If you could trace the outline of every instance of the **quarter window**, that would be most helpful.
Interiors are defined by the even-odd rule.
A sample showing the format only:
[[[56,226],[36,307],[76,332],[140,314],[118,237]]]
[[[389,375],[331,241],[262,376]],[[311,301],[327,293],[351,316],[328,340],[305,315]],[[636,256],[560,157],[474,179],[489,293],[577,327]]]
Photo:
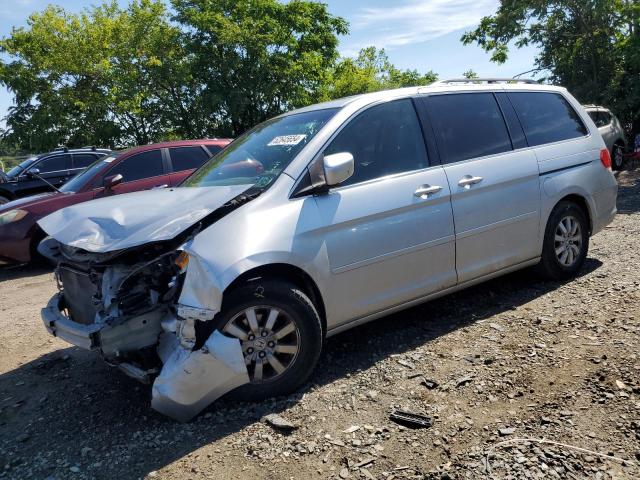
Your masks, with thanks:
[[[530,146],[534,146],[581,137],[586,135],[588,131],[577,113],[564,97],[560,94],[545,92],[512,92],[509,96],[521,122]]]
[[[422,169],[428,166],[427,154],[420,126],[412,101],[405,99],[374,106],[359,115],[344,127],[324,152],[325,155],[346,152],[353,154],[355,164],[354,175],[341,185],[354,184],[398,173]]]
[[[182,147],[170,148],[170,153],[173,167],[173,171],[177,172],[181,171],[194,169],[200,167],[210,156],[199,146],[192,146],[190,147]]]
[[[125,159],[117,165],[112,168],[106,175],[111,176],[121,174],[123,177],[123,182],[128,182],[156,176],[163,175],[164,173],[161,150],[152,150],[134,155]]]
[[[492,93],[473,93],[469,94],[454,94],[429,96],[427,100],[428,106],[428,111],[434,130],[437,144],[443,163],[451,163],[484,156],[497,154],[512,150],[511,140],[502,114]]]

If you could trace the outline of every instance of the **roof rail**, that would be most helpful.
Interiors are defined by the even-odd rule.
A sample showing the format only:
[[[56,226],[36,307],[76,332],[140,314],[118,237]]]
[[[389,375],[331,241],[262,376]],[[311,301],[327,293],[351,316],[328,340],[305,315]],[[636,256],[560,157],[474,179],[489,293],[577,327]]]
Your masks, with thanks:
[[[539,82],[535,80],[531,79],[509,78],[458,78],[456,79],[449,79],[438,81],[432,84],[433,85],[443,84],[462,83],[484,83],[488,84],[503,83],[518,83],[535,84],[539,84]]]

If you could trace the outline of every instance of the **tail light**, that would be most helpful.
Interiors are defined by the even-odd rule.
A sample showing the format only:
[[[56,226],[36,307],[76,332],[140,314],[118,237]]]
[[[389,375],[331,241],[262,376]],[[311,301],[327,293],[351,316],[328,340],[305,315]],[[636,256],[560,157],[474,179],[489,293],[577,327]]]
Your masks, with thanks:
[[[606,148],[604,148],[600,150],[600,160],[604,167],[610,170],[611,170],[612,165],[612,161],[609,150]]]

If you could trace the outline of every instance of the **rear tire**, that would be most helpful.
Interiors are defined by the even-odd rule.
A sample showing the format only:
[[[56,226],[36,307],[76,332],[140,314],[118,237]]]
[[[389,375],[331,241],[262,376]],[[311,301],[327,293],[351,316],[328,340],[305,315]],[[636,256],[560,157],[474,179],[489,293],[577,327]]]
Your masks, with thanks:
[[[612,170],[619,171],[623,169],[624,165],[624,153],[622,145],[618,144],[614,144],[612,148],[611,154],[612,164]]]
[[[589,225],[585,214],[578,205],[570,201],[562,201],[552,210],[546,226],[541,260],[537,267],[538,271],[543,277],[554,280],[564,280],[574,277],[582,267],[587,255],[589,243]]]
[[[233,392],[232,396],[241,400],[258,401],[271,397],[289,394],[301,387],[312,374],[321,353],[323,338],[322,324],[316,309],[308,297],[294,285],[287,282],[263,279],[258,279],[229,292],[224,299],[221,312],[215,319],[213,328],[232,338],[238,338],[242,336],[238,328],[247,335],[241,341],[251,382],[240,387]],[[278,333],[291,332],[277,339]],[[254,322],[254,329],[249,325]]]

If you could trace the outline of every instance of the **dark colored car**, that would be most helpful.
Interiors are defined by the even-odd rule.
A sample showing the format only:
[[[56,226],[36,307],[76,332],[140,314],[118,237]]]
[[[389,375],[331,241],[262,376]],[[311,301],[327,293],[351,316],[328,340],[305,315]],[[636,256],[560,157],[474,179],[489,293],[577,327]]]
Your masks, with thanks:
[[[36,253],[36,248],[44,235],[37,225],[37,221],[55,211],[71,205],[106,196],[156,188],[176,186],[207,160],[225,147],[231,141],[224,139],[209,139],[205,140],[179,141],[162,143],[138,147],[106,156],[95,161],[81,173],[60,188],[60,192],[51,192],[16,200],[0,206],[0,264],[23,262],[30,262]]]
[[[0,176],[0,206],[13,200],[53,190],[51,186],[60,187],[98,159],[112,152],[107,149],[98,149],[93,148],[71,149],[62,148],[51,152],[30,157]]]

